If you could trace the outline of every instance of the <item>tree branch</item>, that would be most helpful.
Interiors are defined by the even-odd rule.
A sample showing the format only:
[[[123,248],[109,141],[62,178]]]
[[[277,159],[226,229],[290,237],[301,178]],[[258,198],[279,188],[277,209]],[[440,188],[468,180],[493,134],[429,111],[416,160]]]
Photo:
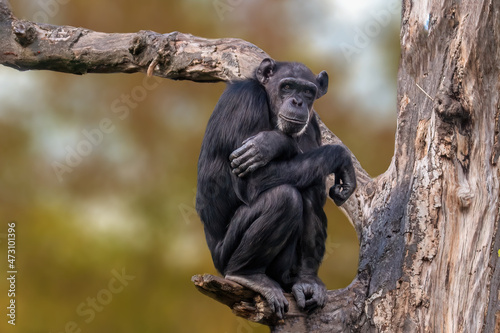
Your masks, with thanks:
[[[268,305],[264,298],[259,294],[235,282],[216,276],[208,274],[196,275],[192,277],[192,281],[200,292],[231,308],[234,314],[249,320],[270,326],[279,324],[280,320]],[[290,304],[290,308],[287,314],[287,318],[296,317],[305,317],[305,314],[301,313],[296,304],[291,294],[285,294]]]
[[[298,308],[292,294],[284,293],[290,304],[285,320],[280,320],[270,308],[264,298],[257,293],[235,282],[219,277],[207,274],[193,276],[192,281],[200,292],[231,308],[234,314],[249,320],[270,326],[273,332],[318,332],[307,326],[307,321],[330,322],[329,332],[348,332],[356,328],[364,309],[369,281],[369,272],[362,272],[349,286],[343,289],[328,291],[328,299],[324,308],[316,310],[312,313],[305,313]]]
[[[12,14],[7,4],[4,0],[0,5],[0,63],[19,70],[49,70],[75,74],[98,73],[131,73],[140,72],[171,79],[191,80],[201,82],[227,81],[249,77],[253,74],[254,66],[268,55],[251,43],[238,39],[205,39],[177,32],[162,34],[150,31],[142,31],[135,33],[103,33],[81,28],[40,24],[16,19]]]

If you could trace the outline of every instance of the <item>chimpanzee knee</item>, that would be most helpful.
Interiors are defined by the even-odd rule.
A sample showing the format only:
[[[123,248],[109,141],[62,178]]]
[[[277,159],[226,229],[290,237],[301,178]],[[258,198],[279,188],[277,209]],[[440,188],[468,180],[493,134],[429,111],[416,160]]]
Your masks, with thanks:
[[[285,216],[281,217],[286,221],[288,216],[291,219],[293,219],[292,223],[299,223],[302,221],[303,207],[303,202],[301,193],[294,187],[289,185],[281,185],[266,191],[265,199],[271,201],[274,207],[276,214],[280,214],[280,212]],[[294,227],[291,224],[290,227]]]

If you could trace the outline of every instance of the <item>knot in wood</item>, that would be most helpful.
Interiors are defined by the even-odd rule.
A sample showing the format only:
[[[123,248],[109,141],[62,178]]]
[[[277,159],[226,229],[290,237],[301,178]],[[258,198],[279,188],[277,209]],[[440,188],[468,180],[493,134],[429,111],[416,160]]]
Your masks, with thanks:
[[[473,197],[474,199],[474,194],[471,190],[468,184],[463,184],[458,188],[457,193],[457,195],[459,199],[460,206],[462,209],[466,209],[470,207],[472,203]]]
[[[146,31],[140,31],[134,38],[132,41],[130,48],[129,46],[129,51],[132,55],[136,56],[143,52],[147,47],[148,45],[148,37],[147,39],[148,32]]]
[[[22,46],[25,47],[33,43],[36,38],[37,34],[36,30],[32,23],[27,21],[19,21],[15,20],[12,24],[13,31],[16,37],[15,38],[18,43]]]
[[[441,92],[435,97],[434,102],[434,110],[443,122],[452,123],[456,121],[464,122],[470,120],[470,113],[464,109],[459,101],[455,99],[447,93],[443,93]]]

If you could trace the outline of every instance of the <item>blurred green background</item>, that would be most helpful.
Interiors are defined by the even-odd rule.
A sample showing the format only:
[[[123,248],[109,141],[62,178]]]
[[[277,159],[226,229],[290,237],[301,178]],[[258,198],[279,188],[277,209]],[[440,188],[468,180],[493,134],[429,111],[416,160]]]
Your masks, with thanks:
[[[112,112],[112,103],[143,85],[144,76],[140,74],[91,75],[79,76],[49,72],[20,72],[0,66],[0,234],[1,262],[0,305],[2,316],[0,332],[73,332],[72,324],[83,332],[267,332],[267,328],[235,317],[229,309],[196,291],[190,280],[193,274],[215,273],[194,206],[197,160],[206,123],[217,100],[225,87],[223,83],[205,84],[164,80],[142,97],[124,118]],[[141,30],[164,32],[179,31],[209,38],[236,37],[250,41],[278,60],[303,62],[316,73],[326,69],[330,77],[330,92],[314,106],[325,123],[355,154],[367,171],[373,176],[383,173],[391,162],[396,121],[396,88],[399,53],[399,13],[386,15],[395,1],[379,0],[368,3],[362,0],[263,1],[221,0],[210,1],[112,0],[11,0],[16,17],[54,24],[80,26],[102,32],[133,32]],[[358,251],[356,235],[348,220],[330,201],[325,208],[329,218],[327,253],[319,274],[330,290],[347,286],[356,274]],[[17,221],[17,326],[7,325],[6,236],[8,221]],[[110,119],[113,127],[82,161],[59,179],[53,168],[55,162],[65,164],[66,155],[86,138],[83,133],[98,128],[102,119]],[[115,278],[121,273],[127,276],[123,283]]]

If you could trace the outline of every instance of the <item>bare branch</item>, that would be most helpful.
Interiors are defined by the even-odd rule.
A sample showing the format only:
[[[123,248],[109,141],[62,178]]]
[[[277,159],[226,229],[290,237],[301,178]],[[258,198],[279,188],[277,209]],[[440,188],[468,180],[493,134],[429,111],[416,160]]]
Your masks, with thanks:
[[[252,321],[271,326],[278,324],[281,321],[271,309],[263,297],[259,294],[235,282],[216,276],[208,274],[196,275],[192,277],[192,281],[200,292],[230,307],[236,315]],[[307,315],[300,312],[291,294],[285,294],[291,306],[287,314],[287,318],[296,317],[304,317]]]
[[[365,301],[369,282],[369,272],[362,272],[349,286],[343,289],[328,291],[328,301],[323,309],[318,309],[311,313],[300,311],[292,294],[284,293],[290,306],[284,320],[280,320],[270,308],[262,296],[255,292],[230,280],[208,274],[192,276],[192,281],[200,292],[230,307],[235,315],[239,316],[252,321],[267,325],[272,327],[273,332],[313,332],[306,322],[330,322],[329,332],[346,332],[354,329],[363,311],[363,305]]]
[[[177,32],[162,34],[150,31],[142,31],[135,33],[103,33],[81,28],[40,24],[14,18],[6,3],[0,3],[0,16],[1,20],[0,31],[0,64],[20,70],[49,70],[76,74],[97,73],[129,73],[142,72],[165,78],[203,82],[224,81],[247,78],[252,76],[255,65],[268,55],[253,44],[239,39],[205,39]]]

